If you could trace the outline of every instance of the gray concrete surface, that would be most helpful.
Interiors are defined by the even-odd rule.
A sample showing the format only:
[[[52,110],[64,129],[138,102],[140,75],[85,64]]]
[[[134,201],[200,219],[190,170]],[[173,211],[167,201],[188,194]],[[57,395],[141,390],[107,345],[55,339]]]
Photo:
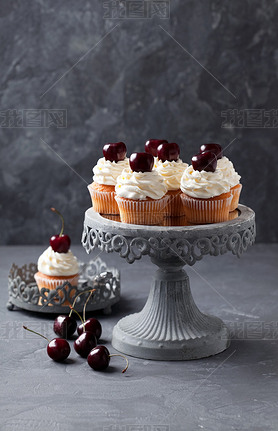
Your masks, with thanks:
[[[22,330],[22,324],[26,324],[52,337],[52,317],[20,311],[9,312],[5,306],[7,299],[7,279],[9,268],[14,261],[19,264],[35,261],[44,248],[38,246],[26,247],[20,246],[0,247],[1,305],[0,309],[1,329],[0,345],[1,357],[0,403],[1,431],[64,431],[83,430],[106,431],[231,431],[278,431],[277,398],[277,342],[278,330],[277,315],[278,245],[266,245],[260,244],[253,247],[239,259],[229,254],[218,257],[208,257],[188,270],[194,299],[201,310],[219,316],[234,331],[234,338],[228,350],[214,357],[188,362],[173,362],[149,361],[130,358],[130,368],[124,376],[120,372],[123,364],[120,358],[114,358],[109,371],[97,374],[87,366],[86,361],[80,358],[72,350],[71,359],[65,364],[57,364],[50,360],[46,354],[44,340]],[[123,315],[141,310],[147,297],[153,270],[148,258],[130,265],[114,254],[109,255],[101,254],[103,259],[120,267],[122,274],[122,300],[114,307],[112,316],[97,315],[103,326],[103,339],[109,349],[113,326]],[[80,259],[89,260],[81,246],[72,249]]]

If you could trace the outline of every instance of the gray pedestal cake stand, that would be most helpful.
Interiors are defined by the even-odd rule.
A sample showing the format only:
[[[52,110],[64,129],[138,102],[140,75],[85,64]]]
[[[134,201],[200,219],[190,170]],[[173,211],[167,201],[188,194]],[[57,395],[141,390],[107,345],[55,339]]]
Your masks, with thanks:
[[[205,357],[224,351],[230,344],[229,330],[219,318],[202,313],[195,304],[190,291],[189,277],[183,268],[185,264],[192,265],[207,255],[217,256],[230,251],[235,255],[240,256],[255,240],[255,214],[251,209],[239,204],[239,216],[233,220],[227,222],[207,225],[165,227],[155,226],[145,226],[126,224],[102,217],[91,208],[86,210],[82,243],[88,254],[96,247],[106,252],[116,252],[131,264],[145,255],[149,255],[152,261],[158,268],[148,299],[142,311],[122,318],[114,328],[112,340],[112,344],[115,349],[123,353],[140,358],[158,360],[187,360]]]

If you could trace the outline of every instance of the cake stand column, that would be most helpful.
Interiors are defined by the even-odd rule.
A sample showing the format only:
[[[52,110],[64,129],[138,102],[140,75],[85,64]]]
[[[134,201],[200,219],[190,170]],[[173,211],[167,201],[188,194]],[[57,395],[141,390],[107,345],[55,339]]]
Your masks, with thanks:
[[[156,272],[147,301],[142,311],[122,318],[114,328],[112,342],[114,348],[126,354],[141,358],[157,360],[190,360],[205,357],[219,353],[226,349],[230,343],[228,330],[220,318],[204,314],[198,309],[192,297],[188,275],[183,268],[184,262],[177,258],[173,258],[166,260],[160,260],[152,257],[152,262],[156,264],[159,268]]]

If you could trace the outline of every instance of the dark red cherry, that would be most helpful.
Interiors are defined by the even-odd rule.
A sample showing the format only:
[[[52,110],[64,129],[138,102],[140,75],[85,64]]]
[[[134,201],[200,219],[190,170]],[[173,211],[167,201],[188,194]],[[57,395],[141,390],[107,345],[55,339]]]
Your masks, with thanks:
[[[97,340],[94,334],[90,332],[84,332],[75,340],[74,344],[74,348],[77,353],[82,357],[87,358],[88,355],[92,349],[96,347],[97,343]]]
[[[157,151],[157,158],[163,162],[168,161],[176,161],[179,159],[180,151],[178,144],[174,143],[163,143],[158,146]]]
[[[47,352],[50,358],[51,358],[55,361],[60,362],[64,360],[69,356],[70,352],[70,346],[66,339],[60,338],[56,338],[52,340],[48,344],[47,348]]]
[[[77,327],[77,323],[75,319],[74,318],[67,315],[59,315],[54,321],[53,329],[55,333],[59,336],[63,338],[70,338],[75,332]]]
[[[63,233],[64,229],[64,219],[62,215],[59,211],[54,208],[50,208],[52,209],[50,210],[54,212],[60,217],[62,224],[61,230],[59,235],[55,235],[50,238],[50,245],[54,251],[54,252],[63,253],[67,253],[70,247],[71,241],[68,235],[64,235]]]
[[[102,327],[100,323],[97,319],[93,318],[89,318],[84,322],[84,326],[83,324],[80,324],[77,328],[77,332],[80,336],[84,331],[84,330],[92,333],[96,336],[97,340],[101,337],[102,331]],[[84,328],[85,325],[85,330]]]
[[[71,350],[70,347],[69,343],[65,339],[59,338],[52,339],[51,342],[48,338],[41,334],[35,331],[30,329],[23,325],[24,329],[41,337],[48,341],[47,350],[48,356],[55,361],[60,362],[66,359],[69,355]]]
[[[168,142],[167,140],[151,139],[145,143],[145,152],[150,154],[154,156],[155,158],[157,155],[157,149],[159,145],[163,143],[167,143]]]
[[[153,168],[154,163],[154,159],[152,155],[148,153],[142,152],[137,152],[139,153],[134,153],[130,155],[129,161],[130,167],[132,171],[139,172],[151,172]]]
[[[67,253],[70,248],[71,241],[68,235],[55,235],[50,238],[50,245],[54,251],[54,252],[63,253]]]
[[[104,370],[109,367],[110,359],[110,355],[109,351],[105,346],[101,345],[100,345],[96,347],[88,354],[87,361],[90,367],[94,369],[96,371],[100,371]]]
[[[96,371],[100,371],[104,370],[108,367],[110,362],[110,358],[114,356],[119,356],[125,359],[126,363],[125,367],[122,371],[122,373],[125,373],[128,368],[129,364],[128,360],[124,355],[120,354],[110,354],[109,350],[104,346],[103,345],[99,345],[94,348],[89,354],[87,358],[87,361],[90,367],[94,369]]]
[[[126,146],[123,142],[119,142],[115,143],[109,143],[103,146],[103,154],[106,160],[113,162],[113,161],[116,162],[124,160],[126,156],[127,151]]]
[[[215,172],[217,165],[217,160],[216,156],[213,152],[207,151],[206,152],[200,153],[192,157],[192,165],[194,170],[210,172]]]
[[[221,145],[213,143],[206,143],[208,144],[203,144],[200,148],[200,153],[207,152],[205,151],[210,151],[214,153],[216,155],[217,159],[221,159],[223,156],[223,151]]]

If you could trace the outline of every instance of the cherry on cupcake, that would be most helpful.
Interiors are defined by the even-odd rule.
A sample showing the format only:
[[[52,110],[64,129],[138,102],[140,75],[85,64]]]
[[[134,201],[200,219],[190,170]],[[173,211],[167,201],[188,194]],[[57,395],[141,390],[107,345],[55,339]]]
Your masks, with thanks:
[[[145,147],[145,152],[150,154],[155,157],[157,156],[157,149],[159,145],[163,143],[167,143],[168,142],[167,140],[151,139],[147,141],[146,140]]]
[[[109,143],[103,146],[103,154],[105,158],[107,161],[116,162],[124,160],[126,156],[127,152],[126,145],[122,142],[119,142],[115,143]]]
[[[192,157],[192,165],[194,170],[210,172],[215,172],[217,165],[217,158],[214,152],[206,151],[205,152],[197,154]]]
[[[109,350],[104,346],[103,345],[99,345],[92,349],[87,358],[87,361],[90,367],[96,371],[102,371],[108,368],[110,362],[110,358],[114,356],[118,356],[123,357],[126,361],[126,366],[122,371],[122,373],[125,373],[129,365],[128,360],[124,355],[118,354],[110,354]]]
[[[64,219],[62,215],[59,211],[54,208],[50,208],[52,209],[50,210],[54,212],[61,218],[62,224],[61,230],[59,235],[53,235],[50,239],[50,245],[54,251],[54,252],[63,253],[67,253],[70,247],[71,241],[69,236],[64,234],[63,235],[64,227]]]
[[[50,358],[57,362],[59,362],[63,361],[68,358],[71,349],[69,344],[66,339],[60,338],[55,338],[51,340],[39,333],[30,329],[25,326],[23,326],[24,329],[30,332],[34,333],[47,340],[48,342],[47,349],[47,353]]]
[[[200,148],[200,153],[207,152],[205,151],[210,151],[214,153],[216,155],[217,159],[221,159],[223,156],[223,151],[221,145],[213,143],[206,143],[208,144],[203,144]]]
[[[154,159],[152,155],[148,153],[142,152],[137,152],[139,153],[134,153],[130,155],[129,161],[130,167],[132,171],[139,172],[151,172],[153,168],[154,164]]]
[[[163,162],[168,161],[176,161],[179,159],[180,151],[178,144],[174,143],[170,143],[166,142],[168,143],[163,143],[158,146],[157,151],[157,158]]]

